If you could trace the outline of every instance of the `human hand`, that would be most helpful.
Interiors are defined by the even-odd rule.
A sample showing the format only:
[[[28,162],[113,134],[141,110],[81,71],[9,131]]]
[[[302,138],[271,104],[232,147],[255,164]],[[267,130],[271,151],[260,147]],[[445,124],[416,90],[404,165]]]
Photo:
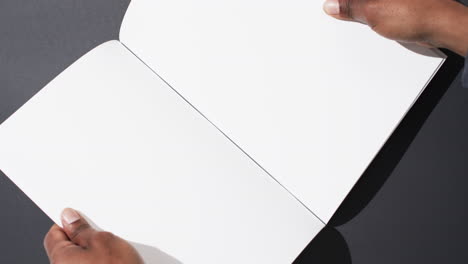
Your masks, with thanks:
[[[405,42],[412,42],[425,46],[445,48],[449,49],[463,56],[467,55],[468,51],[468,8],[461,4],[452,0],[327,0],[324,5],[325,12],[331,16],[338,19],[363,23],[368,25],[375,31],[381,35],[390,39]]]
[[[62,221],[63,229],[56,225],[53,225],[47,234],[44,240],[44,245],[51,264],[92,264],[96,263],[103,264],[143,264],[144,262],[135,249],[126,241],[108,232],[100,232],[92,228],[84,218],[79,213],[72,209],[65,209],[62,214]]]

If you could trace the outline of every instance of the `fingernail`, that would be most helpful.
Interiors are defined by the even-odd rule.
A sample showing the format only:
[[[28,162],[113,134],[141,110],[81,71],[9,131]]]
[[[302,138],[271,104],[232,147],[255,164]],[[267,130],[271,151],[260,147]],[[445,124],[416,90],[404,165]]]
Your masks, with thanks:
[[[337,0],[327,0],[324,4],[323,8],[325,12],[329,15],[339,15],[340,11],[339,1]]]
[[[64,209],[61,215],[63,220],[69,225],[74,223],[80,220],[81,216],[74,210],[70,208],[65,208],[67,209]]]

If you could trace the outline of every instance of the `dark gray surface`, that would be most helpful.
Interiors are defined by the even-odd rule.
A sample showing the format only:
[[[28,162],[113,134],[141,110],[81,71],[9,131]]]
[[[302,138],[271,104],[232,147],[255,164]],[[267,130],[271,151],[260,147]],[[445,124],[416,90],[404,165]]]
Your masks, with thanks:
[[[94,47],[108,40],[117,39],[121,21],[130,0],[0,0],[0,122],[2,122],[69,65]],[[0,263],[11,264],[48,263],[42,247],[42,238],[52,223],[25,195],[2,174],[0,174]],[[56,184],[44,182],[44,186]]]
[[[341,226],[323,233],[330,234],[331,239],[318,239],[311,244],[312,250],[307,251],[308,255],[326,251],[338,256],[334,263],[345,262],[349,253],[353,263],[366,264],[405,263],[467,263],[468,252],[465,248],[465,238],[468,234],[468,228],[464,226],[468,217],[466,202],[468,194],[465,190],[468,182],[468,164],[465,157],[468,152],[468,90],[462,88],[458,79],[449,89],[432,113],[386,182],[367,206],[355,218]],[[104,41],[117,38],[120,23],[129,1],[125,0],[45,0],[41,1],[21,0],[0,0],[0,123],[4,120],[70,64],[85,53]],[[0,174],[0,207],[2,211],[0,219],[0,263],[47,263],[42,247],[42,238],[52,222],[4,176]],[[311,263],[311,258],[305,258],[301,263]],[[53,183],[44,182],[45,186]]]
[[[350,222],[338,228],[347,241],[354,263],[468,263],[468,255],[466,239],[468,235],[468,213],[467,209],[468,195],[466,189],[468,185],[468,164],[466,156],[468,152],[468,89],[461,88],[459,79],[447,92],[426,122],[397,166],[382,188],[364,210]]]

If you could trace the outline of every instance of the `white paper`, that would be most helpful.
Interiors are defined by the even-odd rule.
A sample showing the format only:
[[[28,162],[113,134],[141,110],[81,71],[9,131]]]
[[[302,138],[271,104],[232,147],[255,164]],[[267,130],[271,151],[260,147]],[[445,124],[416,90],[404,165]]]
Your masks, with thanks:
[[[322,11],[323,1],[307,0],[133,0],[125,17],[121,32],[121,41],[134,52],[272,175],[303,202],[324,221],[328,221],[363,172],[425,86],[443,59],[421,56],[406,49],[397,43],[382,38],[363,25],[338,21],[328,17]]]
[[[148,262],[169,264],[180,263],[291,263],[324,225],[316,218],[169,87],[154,75],[149,69],[118,42],[112,41],[97,48],[82,58],[53,81],[9,119],[0,126],[0,168],[46,213],[57,223],[62,209],[69,206],[81,210],[99,226],[129,240],[143,244],[138,246]],[[156,261],[150,256],[159,256]]]

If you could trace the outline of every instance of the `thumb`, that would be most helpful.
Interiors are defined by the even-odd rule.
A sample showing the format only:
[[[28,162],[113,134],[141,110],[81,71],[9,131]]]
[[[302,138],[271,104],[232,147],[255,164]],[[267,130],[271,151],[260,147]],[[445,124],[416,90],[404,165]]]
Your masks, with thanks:
[[[61,214],[61,218],[64,231],[70,240],[74,243],[84,248],[88,247],[91,238],[97,231],[91,227],[87,221],[75,210],[70,208],[66,208]]]
[[[366,24],[367,23],[365,15],[364,8],[363,7],[367,4],[368,0],[326,0],[323,6],[324,11],[329,15],[333,17],[341,20],[361,22]]]

